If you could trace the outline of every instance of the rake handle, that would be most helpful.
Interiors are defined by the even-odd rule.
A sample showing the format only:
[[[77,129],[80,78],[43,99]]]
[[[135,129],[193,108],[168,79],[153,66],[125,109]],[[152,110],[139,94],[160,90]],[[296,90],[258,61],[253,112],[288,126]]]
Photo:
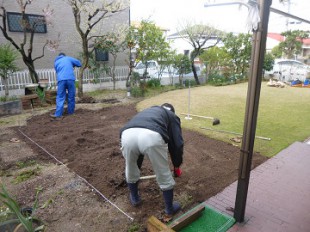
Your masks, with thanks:
[[[214,120],[214,118],[212,117],[203,116],[191,114],[181,113],[181,115],[186,115],[200,118],[210,119]]]
[[[144,176],[140,177],[140,180],[143,180],[156,178],[156,175],[150,175],[148,176]]]

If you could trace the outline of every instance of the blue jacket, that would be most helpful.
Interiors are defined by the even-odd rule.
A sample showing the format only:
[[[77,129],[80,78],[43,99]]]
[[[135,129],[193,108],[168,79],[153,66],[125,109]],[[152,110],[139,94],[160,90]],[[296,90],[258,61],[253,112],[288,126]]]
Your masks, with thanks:
[[[74,67],[81,67],[81,63],[79,60],[69,56],[68,56],[61,55],[56,57],[54,63],[54,67],[56,71],[57,77],[57,81],[70,80],[75,80],[74,69]]]
[[[180,118],[171,111],[167,110],[160,106],[154,106],[140,112],[131,119],[124,127],[120,129],[120,138],[123,131],[130,128],[145,128],[159,133],[168,145],[168,149],[171,157],[172,162],[175,167],[179,167],[183,161],[183,148],[184,144],[180,122]]]

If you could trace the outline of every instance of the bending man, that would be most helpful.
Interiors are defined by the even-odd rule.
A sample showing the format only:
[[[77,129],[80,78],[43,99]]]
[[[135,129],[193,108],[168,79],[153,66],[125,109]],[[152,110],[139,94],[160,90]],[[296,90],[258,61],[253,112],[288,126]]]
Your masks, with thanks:
[[[154,106],[144,110],[135,116],[120,130],[121,142],[121,147],[122,153],[126,161],[126,168],[125,172],[127,184],[130,191],[130,201],[133,206],[138,206],[142,202],[138,190],[138,182],[140,178],[140,170],[144,156],[147,156],[150,161],[156,176],[156,180],[161,190],[162,190],[165,204],[165,213],[169,215],[173,215],[182,208],[178,202],[173,202],[173,188],[176,185],[169,166],[168,153],[169,151],[174,170],[175,176],[181,176],[181,171],[180,166],[183,160],[183,140],[179,116],[175,114],[174,108],[170,103],[166,103],[161,106]]]

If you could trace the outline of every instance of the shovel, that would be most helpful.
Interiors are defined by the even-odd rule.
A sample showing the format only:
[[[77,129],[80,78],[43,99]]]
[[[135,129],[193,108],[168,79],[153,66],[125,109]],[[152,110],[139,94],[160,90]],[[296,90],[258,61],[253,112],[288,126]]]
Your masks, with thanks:
[[[205,116],[196,115],[190,114],[181,113],[181,115],[185,115],[195,117],[207,119],[209,119],[213,120],[212,124],[215,125],[216,125],[220,124],[220,120],[217,118]]]

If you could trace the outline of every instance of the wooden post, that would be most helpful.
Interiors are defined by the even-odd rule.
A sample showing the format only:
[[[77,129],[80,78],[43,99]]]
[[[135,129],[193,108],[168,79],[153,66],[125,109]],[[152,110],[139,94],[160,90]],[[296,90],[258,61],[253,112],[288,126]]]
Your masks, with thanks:
[[[251,167],[255,136],[257,119],[261,85],[264,56],[266,48],[266,42],[270,9],[272,0],[260,0],[259,3],[261,21],[257,30],[253,32],[253,41],[251,62],[250,71],[250,76],[249,80],[244,125],[242,142],[240,155],[239,168],[238,181],[235,205],[234,216],[237,222],[243,222],[244,220],[247,196],[249,184]]]

